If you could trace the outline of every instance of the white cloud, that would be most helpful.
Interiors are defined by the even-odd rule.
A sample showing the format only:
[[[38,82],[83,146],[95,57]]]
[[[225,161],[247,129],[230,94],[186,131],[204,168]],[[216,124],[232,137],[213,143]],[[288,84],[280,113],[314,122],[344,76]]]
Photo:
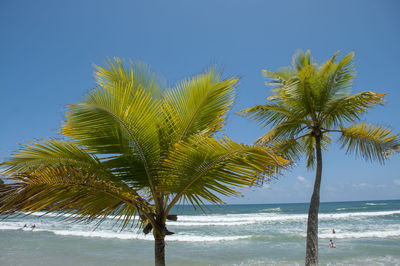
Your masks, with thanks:
[[[364,183],[361,183],[357,184],[352,184],[352,187],[358,189],[371,189],[382,188],[387,187],[383,184],[374,184]],[[399,186],[400,184],[400,180],[398,180],[399,182]]]
[[[400,179],[394,179],[393,182],[395,185],[400,186]]]
[[[297,179],[298,180],[301,182],[306,182],[306,179],[304,177],[300,176],[298,176]]]
[[[311,186],[310,182],[304,177],[302,176],[297,176],[297,181],[299,181],[294,184],[294,189],[297,191],[302,191],[307,190],[312,187]]]
[[[371,187],[371,185],[366,183],[361,183],[357,184],[353,184],[352,186],[355,188],[359,189],[363,189],[369,187]]]
[[[269,189],[271,187],[270,184],[264,183],[262,186],[263,189]]]

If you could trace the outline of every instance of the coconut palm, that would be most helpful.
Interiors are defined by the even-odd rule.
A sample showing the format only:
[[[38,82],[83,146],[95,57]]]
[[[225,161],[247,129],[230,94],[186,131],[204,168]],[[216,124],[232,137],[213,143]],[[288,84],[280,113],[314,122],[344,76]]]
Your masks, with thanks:
[[[41,140],[23,146],[2,164],[3,171],[11,180],[2,191],[0,213],[7,215],[23,212],[29,214],[41,210],[67,216],[78,221],[101,221],[110,217],[115,218],[122,229],[139,221],[144,233],[153,232],[155,243],[155,265],[165,265],[165,236],[173,233],[166,228],[166,220],[176,220],[177,216],[170,213],[173,206],[179,203],[192,204],[203,209],[204,203],[223,204],[222,196],[232,196],[241,194],[235,188],[250,186],[260,175],[270,176],[288,161],[274,154],[271,148],[239,144],[226,137],[217,138],[213,135],[223,127],[227,113],[232,106],[238,79],[233,77],[222,80],[221,74],[212,68],[199,75],[181,82],[172,89],[165,89],[160,79],[143,64],[127,64],[117,58],[108,62],[105,67],[96,66],[95,76],[99,87],[88,92],[80,103],[69,105],[66,111],[66,123],[59,131],[65,138]]]
[[[351,94],[352,82],[355,76],[353,64],[353,52],[347,55],[338,62],[336,53],[326,62],[320,65],[313,62],[309,51],[305,52],[300,51],[294,54],[292,66],[279,69],[276,73],[264,70],[263,73],[267,79],[267,85],[272,86],[272,94],[265,105],[257,105],[241,111],[241,114],[261,123],[264,128],[270,124],[273,128],[257,140],[258,144],[264,145],[272,141],[278,153],[293,161],[299,160],[300,155],[305,155],[308,168],[312,168],[316,165],[316,175],[313,192],[309,208],[307,230],[306,265],[316,265],[318,261],[318,214],[320,199],[320,189],[322,170],[322,149],[326,150],[331,141],[331,134],[339,133],[338,143],[350,153],[354,153],[368,160],[376,160],[383,163],[399,146],[399,139],[397,135],[392,133],[390,129],[361,122],[356,124],[361,116],[370,108],[375,105],[384,103],[383,96],[386,94],[367,91]]]

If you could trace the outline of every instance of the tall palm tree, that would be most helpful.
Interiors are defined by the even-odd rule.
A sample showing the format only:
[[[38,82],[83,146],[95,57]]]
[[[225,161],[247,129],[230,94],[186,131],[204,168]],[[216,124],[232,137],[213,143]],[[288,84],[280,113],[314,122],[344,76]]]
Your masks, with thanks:
[[[160,79],[143,64],[127,64],[117,58],[109,61],[105,67],[96,66],[95,76],[99,87],[88,92],[80,103],[69,105],[66,111],[66,122],[59,132],[65,137],[59,140],[53,139],[37,141],[24,146],[2,164],[3,173],[11,177],[12,182],[5,185],[0,198],[1,203],[0,214],[31,213],[41,210],[70,215],[71,219],[100,222],[110,216],[116,218],[123,229],[139,219],[144,233],[153,232],[155,243],[155,265],[165,265],[165,236],[173,233],[166,228],[166,219],[177,220],[177,216],[169,213],[176,203],[189,203],[202,208],[206,202],[217,204],[223,203],[221,197],[241,194],[234,188],[250,186],[259,175],[271,175],[288,162],[284,159],[274,154],[270,148],[240,144],[225,137],[221,139],[213,136],[224,126],[226,115],[233,103],[238,78],[222,79],[220,73],[211,68],[204,73],[181,82],[173,89],[165,89]]]
[[[368,109],[375,105],[384,103],[383,96],[386,94],[367,91],[351,94],[352,82],[355,76],[353,64],[354,53],[349,54],[337,63],[337,52],[326,62],[319,65],[313,62],[309,51],[305,52],[299,51],[293,57],[292,67],[281,68],[276,72],[262,70],[267,80],[267,85],[272,85],[272,94],[265,105],[257,105],[241,111],[242,115],[248,116],[261,123],[263,127],[271,124],[273,128],[256,141],[262,145],[272,142],[278,153],[293,161],[299,159],[300,155],[304,154],[307,160],[307,167],[312,169],[316,165],[316,175],[313,192],[309,208],[307,230],[306,265],[318,265],[318,214],[320,199],[320,189],[322,170],[322,149],[326,150],[333,133],[339,133],[338,141],[347,151],[363,157],[368,160],[376,160],[383,163],[395,150],[399,149],[399,140],[398,135],[392,133],[390,129],[380,126],[375,126],[362,122],[355,124]]]

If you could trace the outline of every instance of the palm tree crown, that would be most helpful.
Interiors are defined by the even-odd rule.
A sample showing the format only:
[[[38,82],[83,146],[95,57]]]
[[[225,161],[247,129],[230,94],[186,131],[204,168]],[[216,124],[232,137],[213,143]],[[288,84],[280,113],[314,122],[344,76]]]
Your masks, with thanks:
[[[88,92],[80,103],[67,106],[66,123],[59,131],[65,138],[61,140],[52,139],[37,141],[24,146],[2,164],[3,172],[13,180],[2,188],[0,214],[11,214],[21,211],[30,213],[44,209],[48,212],[55,211],[59,214],[70,214],[71,218],[84,221],[101,220],[111,216],[118,220],[122,228],[140,219],[145,234],[154,229],[156,265],[164,265],[164,236],[172,233],[166,229],[166,219],[177,219],[169,212],[176,203],[189,203],[201,207],[206,201],[217,204],[224,203],[220,195],[226,196],[239,195],[235,188],[250,186],[260,174],[271,175],[288,161],[274,154],[271,148],[239,144],[226,137],[222,139],[213,137],[223,127],[226,115],[233,103],[238,78],[221,79],[221,74],[212,68],[204,73],[181,82],[173,89],[165,89],[164,83],[142,63],[128,65],[118,58],[109,61],[105,67],[96,66],[95,76],[99,87]]]
[[[307,239],[307,250],[306,265],[316,265],[318,261],[318,244],[317,239],[320,178],[322,174],[322,159],[321,148],[326,150],[331,141],[331,133],[340,133],[338,140],[342,147],[368,160],[376,160],[382,163],[395,151],[400,147],[399,137],[389,129],[382,126],[375,126],[362,122],[355,124],[366,111],[375,105],[382,105],[384,93],[369,91],[351,94],[352,83],[355,76],[353,61],[354,54],[350,53],[337,63],[337,52],[326,62],[320,65],[313,62],[310,51],[305,52],[299,51],[294,55],[291,67],[282,68],[275,72],[263,70],[268,85],[272,86],[272,96],[268,97],[268,102],[263,105],[256,105],[241,111],[240,113],[257,121],[264,127],[271,125],[273,128],[256,141],[260,145],[272,144],[278,153],[295,162],[302,154],[306,156],[308,168],[313,168],[317,164],[315,185],[309,213]]]

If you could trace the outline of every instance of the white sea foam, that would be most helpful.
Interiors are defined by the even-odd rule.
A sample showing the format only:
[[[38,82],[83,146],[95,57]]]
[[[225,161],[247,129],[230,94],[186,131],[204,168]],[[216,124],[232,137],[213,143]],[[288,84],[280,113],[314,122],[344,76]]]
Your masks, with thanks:
[[[396,237],[400,236],[400,230],[390,230],[386,231],[374,231],[354,232],[341,232],[339,235],[338,233],[334,235],[334,238],[338,239],[353,238],[379,238]],[[320,239],[321,238],[332,238],[332,234],[319,234]]]
[[[282,222],[289,221],[289,222],[306,220],[308,216],[307,214],[293,214],[271,213],[262,212],[264,213],[244,214],[209,215],[178,215],[178,222],[168,221],[168,224],[174,226],[237,226],[257,223],[270,222]],[[386,216],[400,214],[400,210],[388,211],[364,212],[356,212],[334,213],[319,213],[319,220],[329,220],[336,219],[334,220],[347,219],[354,219],[366,217],[371,217]],[[32,215],[54,217],[59,215],[52,213],[47,214],[43,212],[37,212]],[[71,217],[68,215],[60,215],[63,217]]]
[[[281,208],[279,207],[277,208],[269,208],[260,210],[259,212],[280,212],[281,210]]]
[[[255,214],[238,214],[216,215],[200,215],[194,216],[187,215],[183,216],[179,216],[178,221],[180,222],[168,223],[172,225],[185,224],[194,226],[217,225],[235,225],[235,223],[238,225],[265,222],[288,221],[301,221],[307,219],[307,214],[282,214],[260,213]],[[357,218],[367,217],[384,216],[400,214],[400,210],[395,211],[364,212],[342,213],[325,213],[319,214],[319,219],[322,220]]]
[[[179,222],[181,221],[173,222],[169,221],[166,223],[170,226],[187,226],[185,227],[198,226],[235,226],[246,225],[255,223],[255,221],[251,221],[233,222]]]
[[[338,208],[335,210],[340,211],[351,210],[355,210],[358,209],[356,210],[361,209],[366,209],[369,207],[352,207],[350,208]]]
[[[47,228],[37,228],[33,231],[29,228],[23,230],[25,231],[40,232],[49,232],[53,233],[57,235],[70,236],[92,237],[99,238],[115,238],[125,240],[146,240],[150,241],[154,240],[152,234],[145,235],[141,233],[131,232],[125,232],[103,231],[100,230],[96,231],[72,230],[63,230]],[[191,242],[208,242],[227,241],[231,241],[253,237],[249,235],[241,236],[207,236],[183,234],[177,234],[173,235],[166,236],[166,241]],[[21,229],[20,224],[0,224],[0,230],[16,230]]]
[[[365,203],[365,205],[374,206],[383,206],[388,204],[386,203]]]

